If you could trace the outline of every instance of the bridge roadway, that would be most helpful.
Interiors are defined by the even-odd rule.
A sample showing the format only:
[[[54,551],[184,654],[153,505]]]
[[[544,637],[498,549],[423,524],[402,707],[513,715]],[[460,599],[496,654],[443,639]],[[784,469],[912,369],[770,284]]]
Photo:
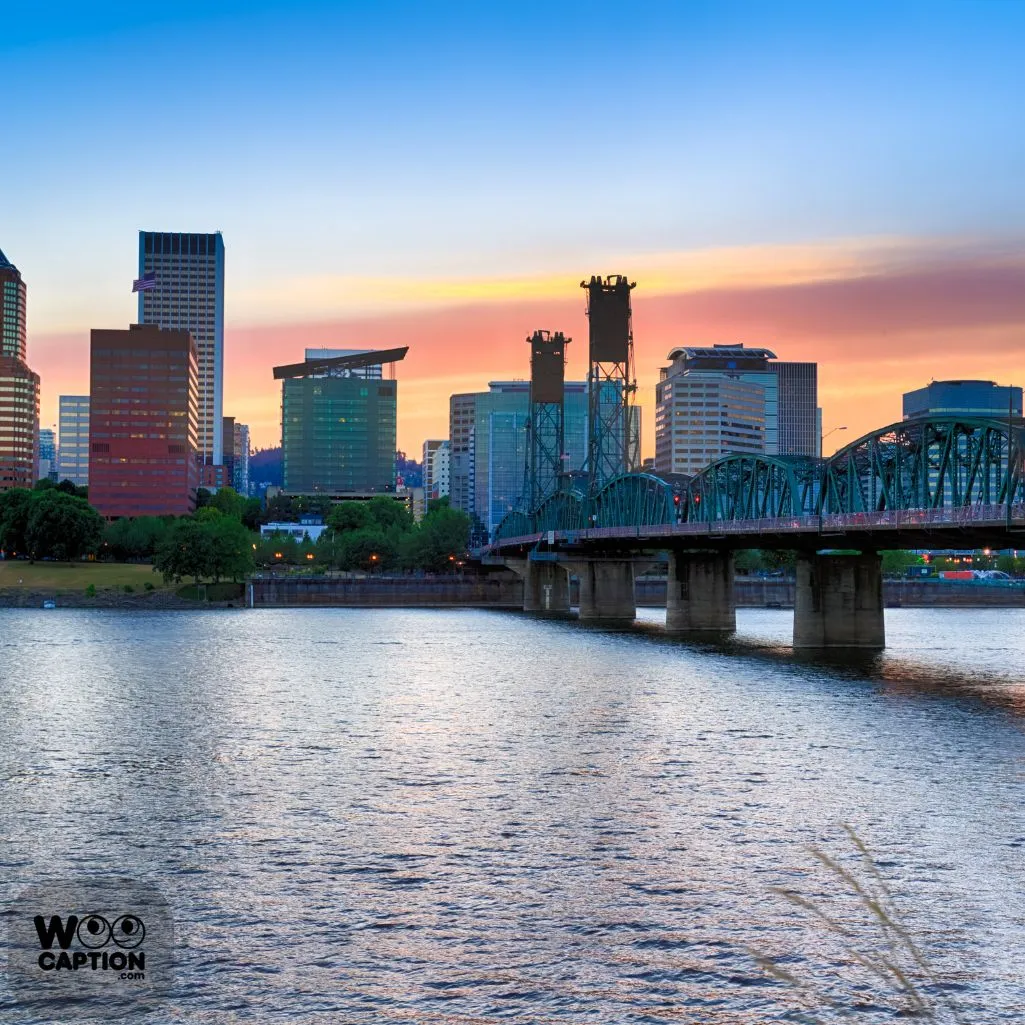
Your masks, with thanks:
[[[907,548],[1025,548],[1025,421],[953,416],[929,416],[901,421],[859,438],[829,458],[734,454],[715,461],[694,476],[623,473],[589,494],[573,488],[571,479],[530,511],[513,510],[499,523],[486,555],[504,560],[525,577],[525,607],[539,612],[568,610],[568,572],[581,578],[580,615],[586,619],[621,621],[635,618],[634,575],[657,551],[669,552],[668,629],[681,633],[728,632],[735,628],[732,551],[747,548],[793,549],[798,553],[794,637],[795,647],[881,647],[885,644],[880,550]]]
[[[502,538],[484,551],[491,561],[502,560],[524,578],[524,610],[537,613],[569,613],[569,574],[580,578],[580,618],[596,622],[625,623],[636,619],[635,576],[650,568],[659,552],[669,552],[666,630],[695,637],[724,635],[736,631],[733,550],[752,548],[779,548],[797,550],[794,631],[795,648],[883,648],[885,641],[880,550],[899,548],[1025,548],[1025,505],[990,505],[949,509],[905,510],[708,522],[658,524],[552,531]]]

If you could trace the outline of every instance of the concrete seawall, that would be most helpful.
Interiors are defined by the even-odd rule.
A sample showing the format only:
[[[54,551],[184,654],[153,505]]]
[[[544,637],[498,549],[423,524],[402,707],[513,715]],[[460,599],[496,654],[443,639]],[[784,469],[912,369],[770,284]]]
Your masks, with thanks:
[[[511,574],[494,574],[487,577],[440,577],[436,578],[392,577],[372,578],[300,577],[260,578],[252,580],[252,603],[254,607],[332,607],[483,607],[523,609],[523,580]],[[884,603],[888,607],[1025,607],[1025,588],[966,582],[884,581]],[[734,585],[737,607],[794,608],[795,585],[793,580],[739,577]],[[641,577],[636,580],[636,599],[638,607],[666,607],[666,579]],[[579,589],[575,580],[571,583],[570,600],[575,606],[579,601]]]

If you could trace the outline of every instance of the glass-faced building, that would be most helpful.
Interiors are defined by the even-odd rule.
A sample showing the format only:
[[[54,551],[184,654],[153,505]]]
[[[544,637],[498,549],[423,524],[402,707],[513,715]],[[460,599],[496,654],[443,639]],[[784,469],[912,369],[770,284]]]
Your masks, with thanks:
[[[526,480],[530,384],[525,381],[490,382],[488,392],[455,394],[450,397],[450,497],[452,505],[470,515],[478,533],[491,535],[503,517],[521,504]],[[564,388],[564,414],[565,470],[582,471],[587,457],[588,421],[588,398],[586,382],[566,382]]]
[[[397,381],[344,374],[318,374],[313,376],[291,377],[282,382],[282,440],[283,490],[287,493],[381,493],[394,491],[397,426]]]
[[[77,486],[88,486],[90,396],[59,396],[59,402],[57,474],[59,480],[69,480]]]
[[[903,394],[903,415],[905,419],[920,416],[943,416],[958,415],[993,418],[1006,420],[1009,414],[1016,418],[1022,416],[1023,393],[1022,387],[1000,386],[991,381],[975,380],[932,381],[928,386]]]
[[[199,361],[199,460],[206,465],[222,465],[224,287],[225,250],[221,234],[170,233],[141,231],[139,235],[139,277],[154,276],[155,286],[139,291],[139,322],[167,329],[189,331],[196,343]]]

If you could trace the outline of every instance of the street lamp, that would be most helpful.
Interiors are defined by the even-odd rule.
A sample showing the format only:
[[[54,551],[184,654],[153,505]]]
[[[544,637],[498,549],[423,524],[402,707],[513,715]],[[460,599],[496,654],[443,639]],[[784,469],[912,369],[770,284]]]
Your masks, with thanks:
[[[844,431],[848,429],[846,425],[835,427],[821,436],[820,441],[820,455],[824,447],[824,442],[831,434],[837,431]]]

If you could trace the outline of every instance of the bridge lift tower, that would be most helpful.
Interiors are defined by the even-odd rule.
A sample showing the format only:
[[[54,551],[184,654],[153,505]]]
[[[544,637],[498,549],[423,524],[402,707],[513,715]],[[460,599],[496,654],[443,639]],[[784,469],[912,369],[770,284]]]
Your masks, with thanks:
[[[531,512],[559,488],[562,475],[567,468],[564,464],[565,446],[564,389],[566,346],[571,340],[561,333],[539,330],[526,340],[531,347],[530,407],[528,425],[527,472],[526,490],[527,508]]]
[[[589,492],[592,497],[607,482],[631,468],[631,426],[630,405],[635,389],[630,293],[635,286],[623,274],[604,278],[593,276],[581,285],[587,292],[587,313],[589,320],[589,361],[588,384],[589,407],[587,464]]]

